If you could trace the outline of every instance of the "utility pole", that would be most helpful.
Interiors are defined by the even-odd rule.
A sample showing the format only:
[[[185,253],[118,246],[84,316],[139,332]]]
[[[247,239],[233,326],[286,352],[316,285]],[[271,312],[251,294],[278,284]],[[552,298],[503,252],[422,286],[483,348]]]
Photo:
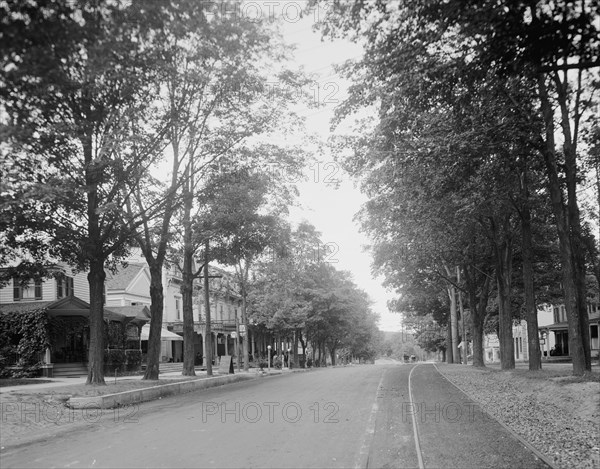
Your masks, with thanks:
[[[207,375],[212,377],[212,366],[213,350],[211,326],[210,306],[209,289],[209,242],[208,238],[205,242],[205,251],[203,285],[204,283],[204,299],[206,315],[206,338],[205,336],[207,355]]]
[[[209,278],[222,278],[222,275],[209,275],[209,241],[208,238],[205,242],[204,259],[204,275],[200,277],[203,278],[204,300],[206,315],[206,334],[205,341],[207,353],[207,375],[212,377],[212,368],[213,350],[211,326],[210,306],[209,285]]]
[[[237,308],[235,308],[235,325],[236,333],[235,331],[236,336],[234,344],[235,344],[235,352],[234,352],[236,355],[237,369],[239,373],[241,371],[240,356],[240,343],[239,345],[240,334],[238,321]]]

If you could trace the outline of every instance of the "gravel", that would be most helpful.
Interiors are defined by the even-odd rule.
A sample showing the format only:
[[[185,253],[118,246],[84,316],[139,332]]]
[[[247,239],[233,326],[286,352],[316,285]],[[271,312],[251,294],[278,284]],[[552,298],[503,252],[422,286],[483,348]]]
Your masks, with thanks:
[[[596,469],[600,468],[600,375],[596,372],[590,377],[583,379],[570,376],[570,367],[553,368],[550,364],[548,370],[532,373],[526,370],[502,371],[491,368],[478,369],[472,366],[437,364],[438,370],[448,379],[460,388],[489,414],[507,426],[549,459],[558,468],[583,468]]]

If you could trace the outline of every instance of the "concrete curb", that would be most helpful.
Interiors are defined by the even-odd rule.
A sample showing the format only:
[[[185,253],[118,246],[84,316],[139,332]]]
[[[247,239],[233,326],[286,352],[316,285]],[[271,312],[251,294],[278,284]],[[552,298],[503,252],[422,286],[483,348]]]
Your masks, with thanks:
[[[76,409],[108,409],[154,400],[163,397],[180,394],[247,380],[259,378],[260,376],[254,373],[245,373],[241,374],[233,374],[165,384],[138,389],[117,393],[91,397],[71,397],[67,402],[67,406]]]

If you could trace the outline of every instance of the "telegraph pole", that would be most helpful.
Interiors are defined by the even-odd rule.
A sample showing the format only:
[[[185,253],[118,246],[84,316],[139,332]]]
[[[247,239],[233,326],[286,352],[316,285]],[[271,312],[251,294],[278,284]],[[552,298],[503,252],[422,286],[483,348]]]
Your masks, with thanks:
[[[208,238],[205,242],[204,277],[203,275],[204,293],[204,300],[206,315],[206,338],[205,336],[207,355],[207,375],[212,377],[212,366],[213,350],[211,326],[210,306],[209,289],[209,242]]]
[[[204,275],[200,277],[203,278],[204,300],[206,315],[206,327],[205,340],[207,355],[206,359],[207,361],[207,375],[212,377],[212,368],[213,350],[211,326],[210,306],[209,285],[209,278],[222,278],[222,275],[209,275],[209,241],[208,238],[205,242],[204,259]]]

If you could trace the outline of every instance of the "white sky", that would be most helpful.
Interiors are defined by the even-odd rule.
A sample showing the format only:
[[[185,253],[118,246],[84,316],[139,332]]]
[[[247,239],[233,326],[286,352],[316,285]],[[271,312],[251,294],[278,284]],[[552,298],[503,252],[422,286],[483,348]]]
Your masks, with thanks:
[[[323,243],[335,243],[340,250],[331,258],[337,268],[350,271],[357,285],[368,293],[374,302],[373,310],[380,315],[380,330],[401,331],[400,315],[388,312],[386,302],[395,296],[381,287],[381,280],[371,276],[371,255],[362,249],[368,240],[359,230],[358,224],[353,221],[354,216],[366,199],[330,155],[317,156],[320,162],[307,169],[308,181],[299,184],[301,209],[293,209],[291,215],[292,221],[308,220],[321,232]],[[325,142],[330,135],[330,122],[336,105],[344,99],[348,84],[334,72],[333,65],[361,56],[361,48],[348,41],[321,41],[320,33],[312,31],[312,27],[318,19],[318,14],[312,13],[302,19],[297,19],[295,6],[304,3],[282,1],[273,7],[273,12],[282,11],[287,5],[287,21],[283,23],[284,40],[297,44],[293,60],[297,64],[304,67],[305,73],[316,74],[319,87],[318,100],[326,105],[318,109],[307,109],[301,114],[307,117],[307,129],[311,135],[320,137]],[[326,182],[333,178],[341,181],[337,188]],[[310,92],[314,92],[316,87],[311,87]]]

